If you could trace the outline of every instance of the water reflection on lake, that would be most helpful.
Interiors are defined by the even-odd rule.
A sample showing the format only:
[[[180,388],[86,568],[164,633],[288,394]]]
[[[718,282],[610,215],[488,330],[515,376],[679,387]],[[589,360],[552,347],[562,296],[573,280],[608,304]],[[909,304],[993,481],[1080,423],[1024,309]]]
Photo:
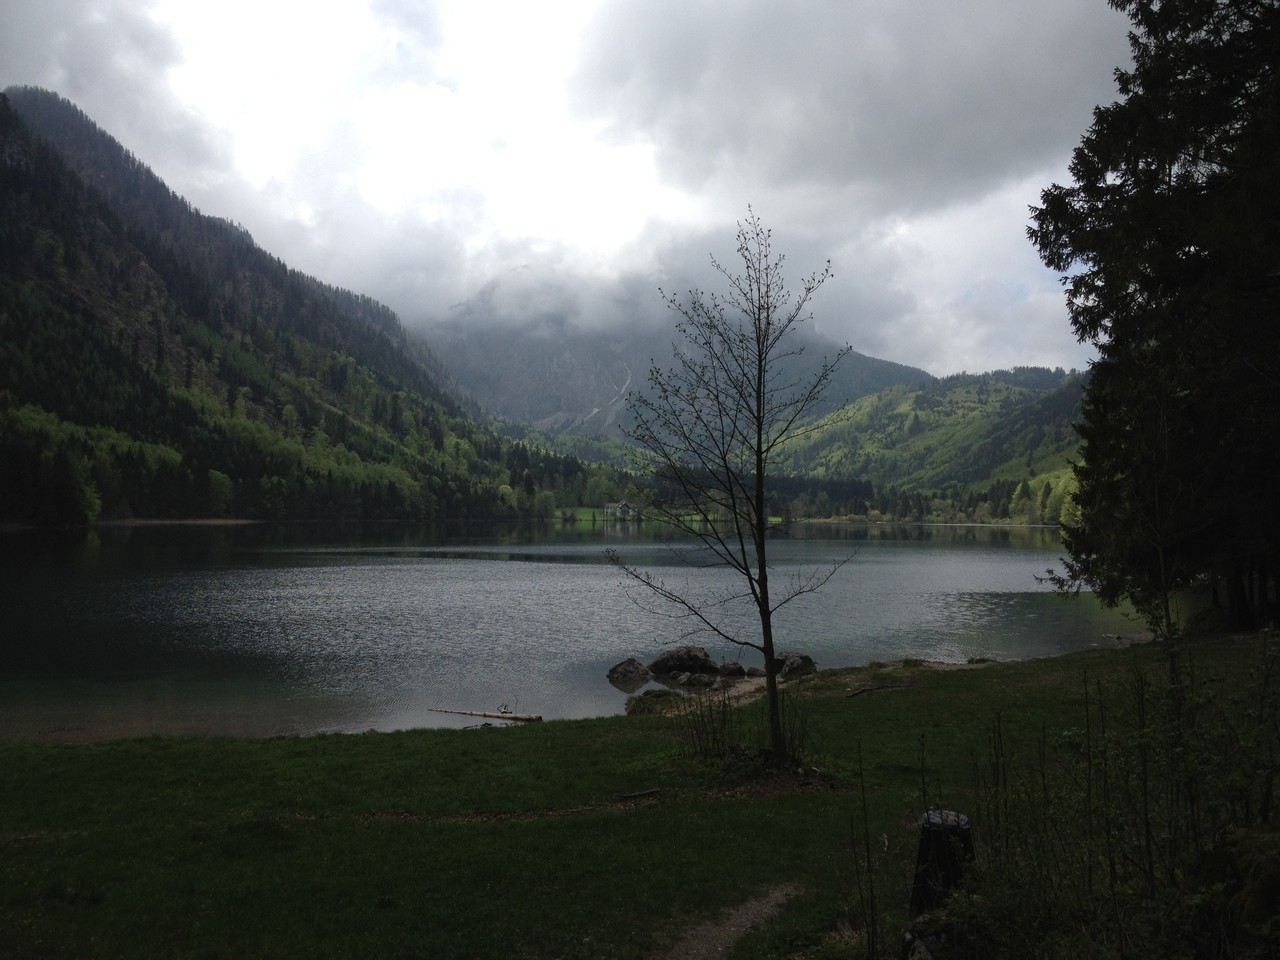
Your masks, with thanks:
[[[714,592],[728,574],[689,566],[649,535],[623,526],[579,527],[444,535],[420,530],[343,532],[257,527],[112,527],[78,535],[5,534],[0,589],[5,617],[0,649],[0,736],[94,738],[150,733],[258,735],[464,725],[475,720],[432,712],[432,708],[493,710],[501,704],[554,719],[620,713],[627,696],[604,681],[608,666],[629,655],[648,661],[689,626],[635,604],[603,552],[607,546],[674,583]],[[1135,624],[1085,598],[1062,599],[1034,579],[1060,555],[1054,531],[1016,528],[811,525],[774,541],[775,582],[852,557],[820,592],[787,606],[776,618],[779,646],[809,653],[823,667],[914,657],[960,662],[975,657],[1010,659],[1045,656],[1109,642],[1104,635],[1135,633]],[[751,652],[702,636],[712,656],[751,663]]]

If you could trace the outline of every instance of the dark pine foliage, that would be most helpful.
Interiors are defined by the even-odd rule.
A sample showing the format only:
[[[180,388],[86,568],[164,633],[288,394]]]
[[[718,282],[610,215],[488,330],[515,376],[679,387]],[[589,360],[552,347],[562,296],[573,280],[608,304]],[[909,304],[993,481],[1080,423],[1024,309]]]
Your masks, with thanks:
[[[1133,69],[1116,72],[1120,100],[1098,110],[1071,163],[1072,185],[1046,189],[1029,233],[1047,265],[1064,273],[1074,331],[1098,347],[1082,417],[1083,458],[1078,468],[1080,518],[1067,528],[1068,581],[1088,585],[1109,599],[1131,598],[1158,628],[1170,627],[1168,600],[1173,591],[1210,585],[1229,609],[1233,624],[1244,627],[1269,614],[1280,556],[1280,503],[1273,489],[1280,428],[1275,401],[1280,394],[1280,151],[1280,5],[1273,0],[1112,0],[1132,20]]]

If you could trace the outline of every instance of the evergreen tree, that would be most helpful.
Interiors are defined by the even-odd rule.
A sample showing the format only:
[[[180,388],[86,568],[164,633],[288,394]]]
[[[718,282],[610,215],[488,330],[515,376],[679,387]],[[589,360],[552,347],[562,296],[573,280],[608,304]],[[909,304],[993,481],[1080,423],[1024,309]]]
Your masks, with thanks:
[[[1280,429],[1274,402],[1280,390],[1280,326],[1277,315],[1280,267],[1280,98],[1275,71],[1280,61],[1280,4],[1273,0],[1110,0],[1131,18],[1132,69],[1116,71],[1120,100],[1095,110],[1094,122],[1073,155],[1071,185],[1045,189],[1028,232],[1046,264],[1063,273],[1074,332],[1099,349],[1082,412],[1083,461],[1077,468],[1079,516],[1066,527],[1067,583],[1090,586],[1108,600],[1133,599],[1158,629],[1171,630],[1170,593],[1206,581],[1225,584],[1233,621],[1243,626],[1267,596],[1280,540],[1280,512],[1271,490]]]

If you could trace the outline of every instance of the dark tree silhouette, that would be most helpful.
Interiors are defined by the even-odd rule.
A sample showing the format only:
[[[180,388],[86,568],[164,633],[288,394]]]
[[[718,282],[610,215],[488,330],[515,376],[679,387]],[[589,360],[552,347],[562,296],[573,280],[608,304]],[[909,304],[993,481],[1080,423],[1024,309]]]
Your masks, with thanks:
[[[779,608],[825,584],[835,569],[815,571],[780,586],[771,579],[769,557],[770,516],[766,497],[771,469],[785,458],[787,444],[817,428],[815,415],[846,346],[807,377],[794,378],[786,361],[800,352],[788,339],[807,316],[809,300],[830,276],[830,264],[806,279],[794,297],[783,282],[784,257],[772,252],[770,233],[751,210],[737,232],[737,252],[743,272],[735,275],[712,256],[712,265],[728,284],[723,296],[691,290],[686,300],[664,294],[670,308],[682,315],[676,326],[685,343],[674,347],[674,367],[649,371],[648,390],[632,393],[627,405],[634,421],[626,431],[639,452],[640,466],[655,476],[646,510],[698,550],[683,552],[691,562],[727,567],[738,575],[739,588],[711,598],[693,586],[683,590],[610,554],[634,582],[667,603],[666,609],[693,622],[693,632],[708,631],[729,642],[757,650],[764,656],[771,755],[779,763],[789,756],[779,699],[773,616]],[[731,610],[745,604],[753,608],[759,624],[759,634],[750,638],[739,633]]]
[[[1108,600],[1131,599],[1159,632],[1174,628],[1168,598],[1182,588],[1209,583],[1223,587],[1233,623],[1245,627],[1271,598],[1280,543],[1280,504],[1274,494],[1275,451],[1280,448],[1280,423],[1274,402],[1280,394],[1280,324],[1276,320],[1280,285],[1280,121],[1280,5],[1273,0],[1111,0],[1132,19],[1133,68],[1115,73],[1121,100],[1098,109],[1070,164],[1074,185],[1047,188],[1028,232],[1046,265],[1063,272],[1071,320],[1077,336],[1099,348],[1084,401],[1082,462],[1077,466],[1079,518],[1066,525],[1067,585],[1087,585]]]

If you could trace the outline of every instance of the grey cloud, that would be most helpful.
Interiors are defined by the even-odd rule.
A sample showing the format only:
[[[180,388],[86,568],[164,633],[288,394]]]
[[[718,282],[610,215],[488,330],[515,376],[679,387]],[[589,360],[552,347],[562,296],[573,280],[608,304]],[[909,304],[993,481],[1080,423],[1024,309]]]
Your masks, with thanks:
[[[1022,365],[1085,367],[1091,352],[1075,343],[1066,320],[1059,286],[1047,271],[1004,274],[999,271],[978,273],[952,290],[915,288],[931,272],[918,247],[895,240],[891,232],[874,223],[840,233],[779,228],[774,233],[775,250],[786,255],[785,274],[792,288],[830,257],[834,276],[812,300],[813,330],[825,337],[850,344],[862,353],[944,374],[966,369],[972,372]],[[633,285],[639,310],[651,323],[670,323],[674,319],[664,314],[656,286],[683,297],[690,287],[719,292],[724,286],[708,259],[712,253],[732,272],[736,270],[732,224],[686,236],[666,249],[652,276],[636,277]],[[1034,252],[1020,249],[1028,265],[1034,262]],[[1002,262],[1006,253],[997,248],[993,255]],[[761,216],[770,223],[769,210],[760,209]],[[974,242],[987,243],[990,238],[974,238]]]
[[[441,40],[441,27],[435,4],[421,0],[372,0],[371,9],[378,17],[411,35],[415,36],[424,47],[437,48]]]
[[[567,252],[534,238],[496,239],[477,254],[463,246],[485,223],[485,198],[476,192],[436,197],[431,221],[408,211],[391,219],[360,196],[349,175],[363,147],[339,117],[298,158],[289,182],[256,190],[236,176],[221,137],[173,99],[163,78],[182,53],[141,4],[124,0],[0,0],[0,85],[30,82],[65,94],[204,211],[242,221],[261,245],[300,270],[387,302],[412,326],[454,321],[547,326],[662,328],[674,322],[657,290],[717,289],[709,253],[732,265],[734,223],[750,200],[776,234],[793,282],[831,258],[836,277],[814,302],[815,329],[863,352],[938,372],[1088,358],[1071,338],[1059,291],[1046,271],[1036,274],[1044,288],[1021,292],[999,278],[1037,270],[1035,263],[991,263],[988,275],[938,281],[919,263],[919,253],[889,242],[895,222],[964,205],[1012,180],[1054,176],[1087,126],[1092,105],[1113,98],[1112,68],[1127,57],[1124,20],[1101,0],[923,0],[894,4],[866,0],[765,4],[736,0],[617,0],[600,6],[571,94],[577,113],[603,125],[607,138],[652,143],[663,178],[696,194],[712,219],[696,227],[653,220],[635,241],[636,255],[610,276],[594,276]],[[371,76],[432,81],[441,37],[434,5],[408,0],[374,0],[374,12],[397,32],[395,45]]]
[[[231,161],[216,135],[174,100],[163,81],[164,72],[177,63],[181,53],[172,37],[147,15],[147,6],[126,0],[47,0],[38,4],[16,0],[0,1],[0,89],[14,84],[40,86],[67,97],[150,166],[158,170],[183,170],[189,183],[212,183],[223,177]]]
[[[1099,0],[1045,3],[1022,0],[929,1],[895,4],[841,0],[795,5],[677,0],[628,0],[603,6],[576,84],[575,103],[582,114],[606,121],[611,137],[653,141],[665,171],[694,189],[726,181],[776,189],[799,183],[825,190],[852,190],[862,206],[926,209],[979,193],[1002,179],[1043,166],[1075,142],[1094,104],[1111,96],[1110,71],[1127,56],[1123,20]]]
[[[133,93],[144,84],[147,77],[175,61],[178,52],[171,38],[147,17],[145,7],[122,0],[48,0],[39,4],[14,0],[0,4],[0,50],[6,83],[51,84],[70,96],[83,96],[98,90],[119,90],[122,84]]]
[[[398,34],[397,42],[385,61],[379,65],[379,74],[400,79],[436,80],[434,73],[435,55],[442,41],[442,31],[435,3],[419,0],[374,0],[370,8],[380,20],[394,28]]]
[[[272,184],[262,192],[233,192],[224,197],[222,209],[242,210],[259,225],[252,230],[258,244],[284,258],[292,266],[329,283],[374,297],[396,310],[408,324],[443,315],[465,290],[469,264],[458,230],[452,222],[427,222],[411,216],[391,220],[371,207],[353,187],[319,161],[302,165],[312,172],[306,199],[323,198],[323,204],[313,209],[306,219],[261,213],[271,207]],[[460,198],[458,207],[467,206]]]

